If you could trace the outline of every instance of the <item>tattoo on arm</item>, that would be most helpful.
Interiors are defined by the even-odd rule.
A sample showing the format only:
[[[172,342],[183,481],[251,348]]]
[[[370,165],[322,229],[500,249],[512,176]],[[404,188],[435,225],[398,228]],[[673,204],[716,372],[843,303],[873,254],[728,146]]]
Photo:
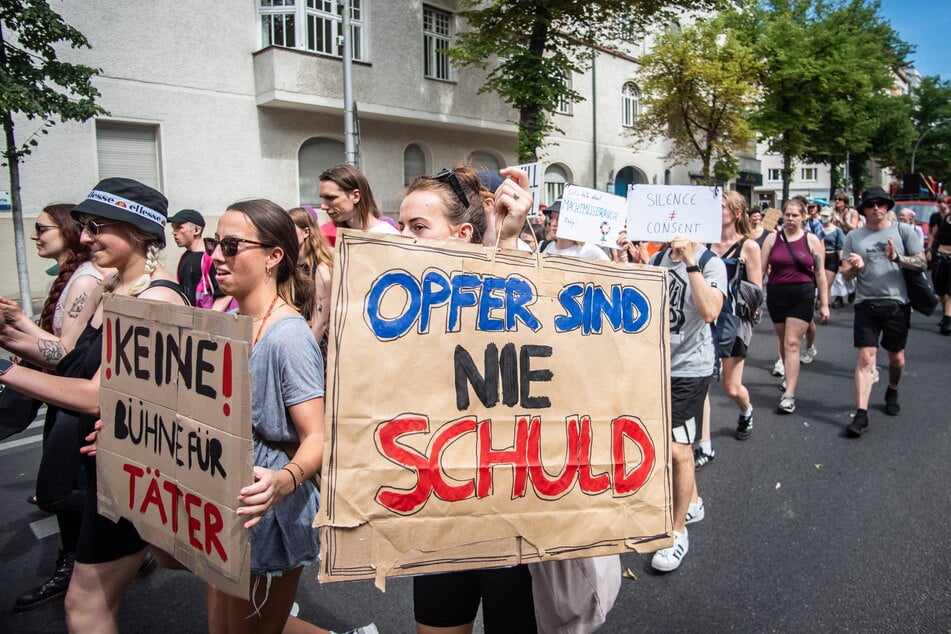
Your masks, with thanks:
[[[37,342],[39,352],[44,359],[48,362],[57,362],[65,355],[65,351],[61,343],[55,340],[39,339]]]
[[[927,260],[922,252],[911,256],[899,256],[899,264],[905,268],[910,270],[923,271],[927,269]]]
[[[83,292],[80,296],[75,299],[71,307],[68,309],[67,314],[70,318],[74,319],[80,315],[88,299],[88,292]]]

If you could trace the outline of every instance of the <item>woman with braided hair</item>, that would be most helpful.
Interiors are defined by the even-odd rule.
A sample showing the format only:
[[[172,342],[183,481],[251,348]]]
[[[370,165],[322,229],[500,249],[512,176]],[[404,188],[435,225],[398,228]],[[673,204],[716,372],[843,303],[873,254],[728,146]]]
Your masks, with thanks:
[[[88,246],[81,244],[76,226],[69,213],[74,205],[54,204],[44,208],[39,215],[31,236],[41,257],[56,259],[58,270],[42,309],[38,326],[16,304],[0,297],[0,309],[8,328],[4,329],[3,346],[42,368],[53,370],[61,357],[71,348],[101,300],[103,274],[108,273],[91,263]],[[38,586],[17,598],[14,609],[19,612],[37,607],[65,594],[71,577],[85,494],[82,479],[78,439],[77,416],[49,405],[44,421],[43,451],[38,471],[35,502],[42,510],[56,515],[60,533],[61,547],[53,574]]]

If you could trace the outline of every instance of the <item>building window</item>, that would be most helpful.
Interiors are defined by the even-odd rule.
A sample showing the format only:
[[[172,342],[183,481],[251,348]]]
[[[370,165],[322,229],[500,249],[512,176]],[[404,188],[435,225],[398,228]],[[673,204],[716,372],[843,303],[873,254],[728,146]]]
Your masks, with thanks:
[[[403,170],[404,176],[403,183],[407,187],[414,178],[427,174],[425,154],[420,146],[416,144],[410,144],[404,149],[403,164]]]
[[[429,7],[423,6],[424,75],[428,78],[451,81],[451,67],[448,55],[445,51],[451,47],[451,23],[452,17],[450,13]]]
[[[773,181],[782,181],[782,173],[781,169],[777,168],[769,168],[767,176],[768,180]]]
[[[299,149],[298,158],[299,180],[299,200],[301,205],[309,205],[319,208],[321,201],[318,194],[319,185],[318,178],[323,171],[343,161],[345,156],[345,148],[342,142],[332,139],[316,137],[305,141]]]
[[[567,96],[561,96],[556,104],[555,113],[565,115],[572,115],[572,103]],[[572,86],[571,78],[568,74],[563,80],[565,87],[570,90]]]
[[[809,181],[814,182],[818,180],[818,168],[814,167],[805,167],[801,169],[801,179],[804,181]]]
[[[627,82],[622,89],[622,126],[627,127],[632,127],[636,121],[639,113],[639,90],[633,82]]]
[[[557,198],[561,197],[566,186],[569,182],[568,174],[565,168],[559,165],[553,164],[548,167],[545,171],[544,179],[545,193],[545,203],[550,206]]]
[[[96,120],[96,136],[99,179],[114,177],[132,178],[161,191],[162,187],[160,153],[158,139],[158,126],[153,124],[122,123],[112,121]]]
[[[262,47],[275,46],[298,48],[330,56],[341,57],[343,50],[341,35],[343,6],[336,0],[258,0],[258,11],[260,19]],[[349,0],[350,12],[351,49],[353,60],[366,61],[365,40],[365,0]]]

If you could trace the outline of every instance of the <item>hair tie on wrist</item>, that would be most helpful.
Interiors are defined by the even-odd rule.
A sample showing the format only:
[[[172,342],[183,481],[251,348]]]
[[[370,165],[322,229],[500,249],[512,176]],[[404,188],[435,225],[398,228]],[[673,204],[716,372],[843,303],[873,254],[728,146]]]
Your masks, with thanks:
[[[287,472],[292,476],[292,480],[294,484],[294,488],[296,489],[299,485],[296,477],[294,473],[290,469],[285,466],[280,468],[286,471]]]

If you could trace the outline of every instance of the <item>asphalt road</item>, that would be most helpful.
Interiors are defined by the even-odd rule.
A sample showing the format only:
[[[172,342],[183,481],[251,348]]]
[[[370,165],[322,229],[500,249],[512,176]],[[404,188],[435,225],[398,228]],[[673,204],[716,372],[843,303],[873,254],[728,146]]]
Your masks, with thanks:
[[[890,418],[881,411],[885,385],[884,352],[878,353],[883,380],[874,386],[870,431],[858,441],[843,435],[854,405],[851,309],[833,311],[833,323],[819,329],[817,360],[803,369],[795,414],[784,417],[773,412],[781,393],[769,372],[775,359],[775,338],[768,322],[758,326],[745,376],[756,409],[752,439],[740,443],[732,437],[736,413],[718,385],[713,387],[715,460],[697,473],[707,517],[690,528],[690,551],[679,570],[662,576],[651,571],[648,555],[626,555],[621,562],[636,578],[626,579],[603,632],[804,632],[808,631],[951,632],[951,487],[951,444],[948,379],[951,339],[937,334],[936,319],[915,315],[908,347],[908,362],[900,393],[902,413]],[[40,449],[36,428],[0,444],[0,506],[6,514],[0,533],[0,632],[65,632],[61,600],[20,615],[11,611],[16,596],[48,576],[56,556],[55,521],[24,501],[31,492]],[[391,579],[384,594],[365,581],[317,586],[315,571],[307,571],[300,589],[301,616],[324,627],[344,629],[374,621],[382,632],[413,632],[411,585],[408,579]],[[203,586],[192,574],[162,570],[133,584],[120,612],[123,633],[204,632]]]

